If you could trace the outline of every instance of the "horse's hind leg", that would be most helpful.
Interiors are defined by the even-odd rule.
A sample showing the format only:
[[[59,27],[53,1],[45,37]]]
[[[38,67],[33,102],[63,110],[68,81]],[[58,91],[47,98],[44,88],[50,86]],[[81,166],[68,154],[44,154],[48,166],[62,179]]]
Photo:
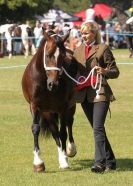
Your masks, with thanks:
[[[67,121],[67,125],[68,129],[69,140],[66,150],[68,158],[69,157],[74,157],[75,156],[77,152],[76,147],[73,136],[72,128],[74,119],[74,117],[76,106],[75,106],[71,108],[67,111],[67,114],[66,112],[67,118],[66,117]]]
[[[45,170],[45,168],[43,160],[41,160],[40,156],[39,158],[40,153],[39,142],[38,140],[40,131],[40,127],[39,122],[40,118],[40,114],[38,110],[34,111],[33,110],[35,109],[31,108],[32,113],[33,117],[32,131],[34,138],[34,162],[33,160],[34,170],[36,172],[40,172]]]

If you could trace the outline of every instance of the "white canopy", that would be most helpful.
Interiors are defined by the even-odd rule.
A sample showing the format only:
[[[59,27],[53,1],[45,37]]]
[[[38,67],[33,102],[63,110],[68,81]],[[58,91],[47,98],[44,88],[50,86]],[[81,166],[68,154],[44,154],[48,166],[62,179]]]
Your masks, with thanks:
[[[59,22],[69,22],[78,21],[79,19],[79,17],[75,16],[63,11],[64,10],[56,9],[51,9],[45,14],[42,15],[44,16],[36,16],[36,18],[40,20],[42,22],[54,22],[52,21]]]

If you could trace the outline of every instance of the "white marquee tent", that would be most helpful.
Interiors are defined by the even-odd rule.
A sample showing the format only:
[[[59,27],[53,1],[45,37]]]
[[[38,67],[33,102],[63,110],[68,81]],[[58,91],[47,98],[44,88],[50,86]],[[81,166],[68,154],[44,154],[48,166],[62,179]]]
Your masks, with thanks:
[[[62,22],[70,22],[79,21],[81,18],[78,17],[70,14],[66,12],[62,11],[64,10],[58,9],[51,9],[46,13],[42,15],[44,16],[38,16],[37,14],[36,19],[40,19],[39,20],[44,23],[46,22],[50,22],[49,23],[54,21],[57,22],[61,23]]]

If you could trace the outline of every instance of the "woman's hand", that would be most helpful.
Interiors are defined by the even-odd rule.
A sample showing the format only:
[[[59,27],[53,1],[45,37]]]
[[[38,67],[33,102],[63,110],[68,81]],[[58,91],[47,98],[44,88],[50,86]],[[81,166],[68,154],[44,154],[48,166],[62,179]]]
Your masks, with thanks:
[[[107,71],[107,68],[105,69],[101,67],[97,66],[96,65],[96,70],[97,74],[100,74],[105,75]]]

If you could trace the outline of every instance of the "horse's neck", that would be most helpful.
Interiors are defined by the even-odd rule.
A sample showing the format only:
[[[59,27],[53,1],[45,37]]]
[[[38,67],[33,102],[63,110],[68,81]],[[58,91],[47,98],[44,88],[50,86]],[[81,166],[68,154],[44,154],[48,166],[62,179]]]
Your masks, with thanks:
[[[35,58],[35,62],[38,67],[42,69],[44,69],[44,63],[43,65],[44,61],[44,45],[43,42],[39,48],[38,47],[36,54],[32,57]]]

